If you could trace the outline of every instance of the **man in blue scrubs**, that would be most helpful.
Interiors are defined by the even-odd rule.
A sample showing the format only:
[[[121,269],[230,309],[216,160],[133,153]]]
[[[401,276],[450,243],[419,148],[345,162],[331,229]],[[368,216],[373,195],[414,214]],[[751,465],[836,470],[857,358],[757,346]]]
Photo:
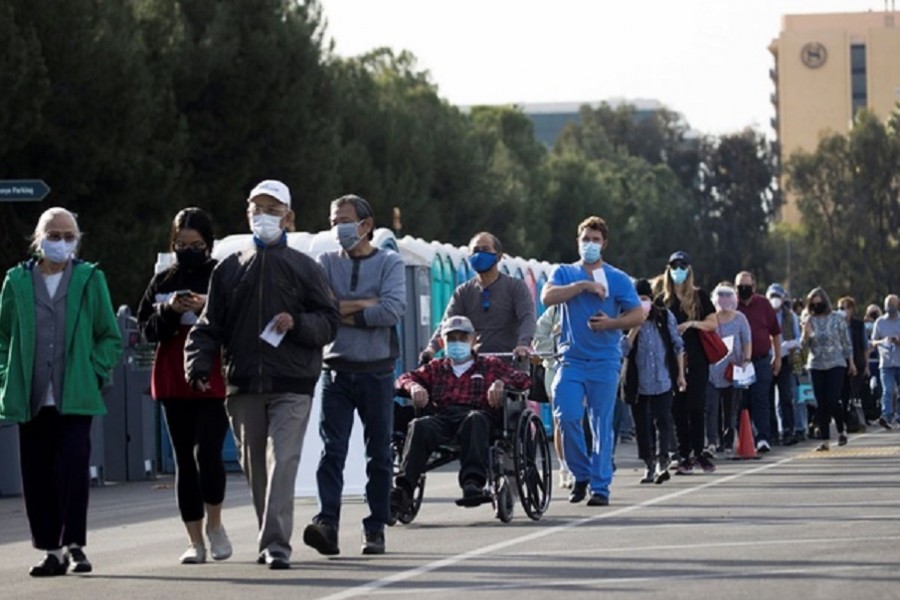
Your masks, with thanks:
[[[626,273],[604,262],[601,255],[608,241],[608,228],[603,218],[592,216],[581,222],[576,232],[581,261],[571,264],[558,265],[542,292],[542,301],[547,306],[561,304],[560,365],[553,383],[554,397],[554,413],[560,424],[566,461],[575,478],[575,483],[569,497],[569,502],[578,503],[585,499],[589,487],[591,494],[588,506],[604,506],[609,504],[609,487],[612,481],[614,436],[613,417],[621,363],[620,339],[623,331],[641,324],[644,318],[640,302],[631,279]],[[593,438],[593,455],[588,456],[582,424],[585,399]]]

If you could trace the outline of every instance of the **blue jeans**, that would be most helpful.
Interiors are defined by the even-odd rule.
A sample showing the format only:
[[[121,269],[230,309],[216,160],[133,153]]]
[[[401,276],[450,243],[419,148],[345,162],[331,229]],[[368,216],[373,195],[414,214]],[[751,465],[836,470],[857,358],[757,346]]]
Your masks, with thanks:
[[[393,394],[394,376],[392,372],[380,373],[363,373],[326,370],[323,375],[322,404],[319,431],[324,446],[316,474],[320,513],[312,520],[339,526],[342,493],[344,481],[343,475],[354,418],[354,411],[358,412],[363,428],[365,445],[367,481],[365,496],[371,513],[362,521],[366,531],[382,531],[390,516],[389,499],[392,475],[391,437],[393,426]]]
[[[881,367],[880,373],[882,388],[882,396],[881,400],[882,412],[882,417],[889,422],[894,418],[900,419],[900,413],[894,401],[894,393],[896,389],[900,388],[900,367]]]
[[[576,481],[589,481],[591,493],[609,497],[609,487],[612,481],[614,444],[613,417],[616,401],[620,364],[619,360],[607,361],[586,361],[566,359],[560,365],[553,383],[554,413],[558,420],[562,434],[565,460]],[[593,455],[588,455],[582,422],[585,398],[593,439]]]
[[[771,412],[769,399],[773,378],[773,373],[769,355],[753,359],[756,381],[749,387],[749,408],[751,417],[757,432],[757,442],[764,440],[768,442],[770,438]],[[782,368],[789,368],[787,364]]]

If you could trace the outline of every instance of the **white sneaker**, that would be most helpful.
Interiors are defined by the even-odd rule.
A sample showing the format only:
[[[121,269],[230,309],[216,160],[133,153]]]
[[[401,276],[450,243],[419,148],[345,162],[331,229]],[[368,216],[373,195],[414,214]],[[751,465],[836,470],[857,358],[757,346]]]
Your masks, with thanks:
[[[213,559],[218,561],[228,559],[232,554],[232,546],[224,527],[220,525],[217,529],[212,529],[207,525],[206,532],[210,545],[210,554]]]
[[[769,444],[766,440],[760,440],[757,444],[756,448],[758,453],[764,453],[768,452],[772,449]]]
[[[206,562],[206,547],[202,544],[191,544],[188,548],[181,556],[180,559],[181,564],[201,564]]]

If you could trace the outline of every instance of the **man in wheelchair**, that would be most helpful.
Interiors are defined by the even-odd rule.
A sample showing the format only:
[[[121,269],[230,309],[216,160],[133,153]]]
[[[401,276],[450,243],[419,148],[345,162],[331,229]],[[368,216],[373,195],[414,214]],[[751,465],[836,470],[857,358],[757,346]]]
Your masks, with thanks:
[[[457,505],[476,506],[492,499],[485,491],[489,470],[489,450],[493,431],[501,425],[505,386],[520,390],[529,389],[531,382],[529,374],[515,369],[511,364],[497,357],[479,355],[473,351],[474,327],[466,316],[453,316],[444,321],[441,328],[447,358],[433,360],[414,371],[400,375],[395,387],[408,393],[420,415],[409,423],[400,467],[391,496],[391,509],[394,514],[402,513],[410,506],[416,485],[432,454],[439,446],[455,442],[459,444],[459,481],[463,494]]]

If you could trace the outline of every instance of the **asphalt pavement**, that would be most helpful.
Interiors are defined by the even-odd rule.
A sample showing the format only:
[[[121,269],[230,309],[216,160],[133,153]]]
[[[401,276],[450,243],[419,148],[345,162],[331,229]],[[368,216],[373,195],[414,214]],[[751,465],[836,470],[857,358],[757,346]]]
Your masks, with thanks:
[[[759,460],[734,461],[721,457],[716,473],[675,476],[663,485],[642,485],[634,443],[621,444],[617,452],[618,468],[608,508],[568,504],[564,491],[556,488],[549,511],[539,523],[529,520],[519,506],[514,521],[505,525],[493,517],[491,507],[457,508],[453,501],[459,494],[453,469],[429,473],[425,501],[415,522],[387,530],[388,554],[378,557],[360,556],[360,522],[367,512],[361,498],[346,498],[340,535],[341,555],[329,559],[302,545],[302,529],[316,510],[314,499],[297,499],[292,570],[274,572],[256,563],[256,525],[245,481],[238,475],[229,476],[224,520],[236,551],[229,561],[180,566],[177,559],[188,544],[175,506],[172,476],[149,481],[106,485],[92,490],[87,553],[95,567],[92,574],[36,579],[29,577],[27,568],[42,557],[31,545],[21,497],[0,497],[0,598],[140,599],[149,598],[265,599],[277,597],[335,599],[363,597],[465,599],[618,598],[713,600],[787,598],[817,599],[900,598],[900,431],[871,430],[851,436],[847,446],[816,454],[813,441],[775,449]]]

